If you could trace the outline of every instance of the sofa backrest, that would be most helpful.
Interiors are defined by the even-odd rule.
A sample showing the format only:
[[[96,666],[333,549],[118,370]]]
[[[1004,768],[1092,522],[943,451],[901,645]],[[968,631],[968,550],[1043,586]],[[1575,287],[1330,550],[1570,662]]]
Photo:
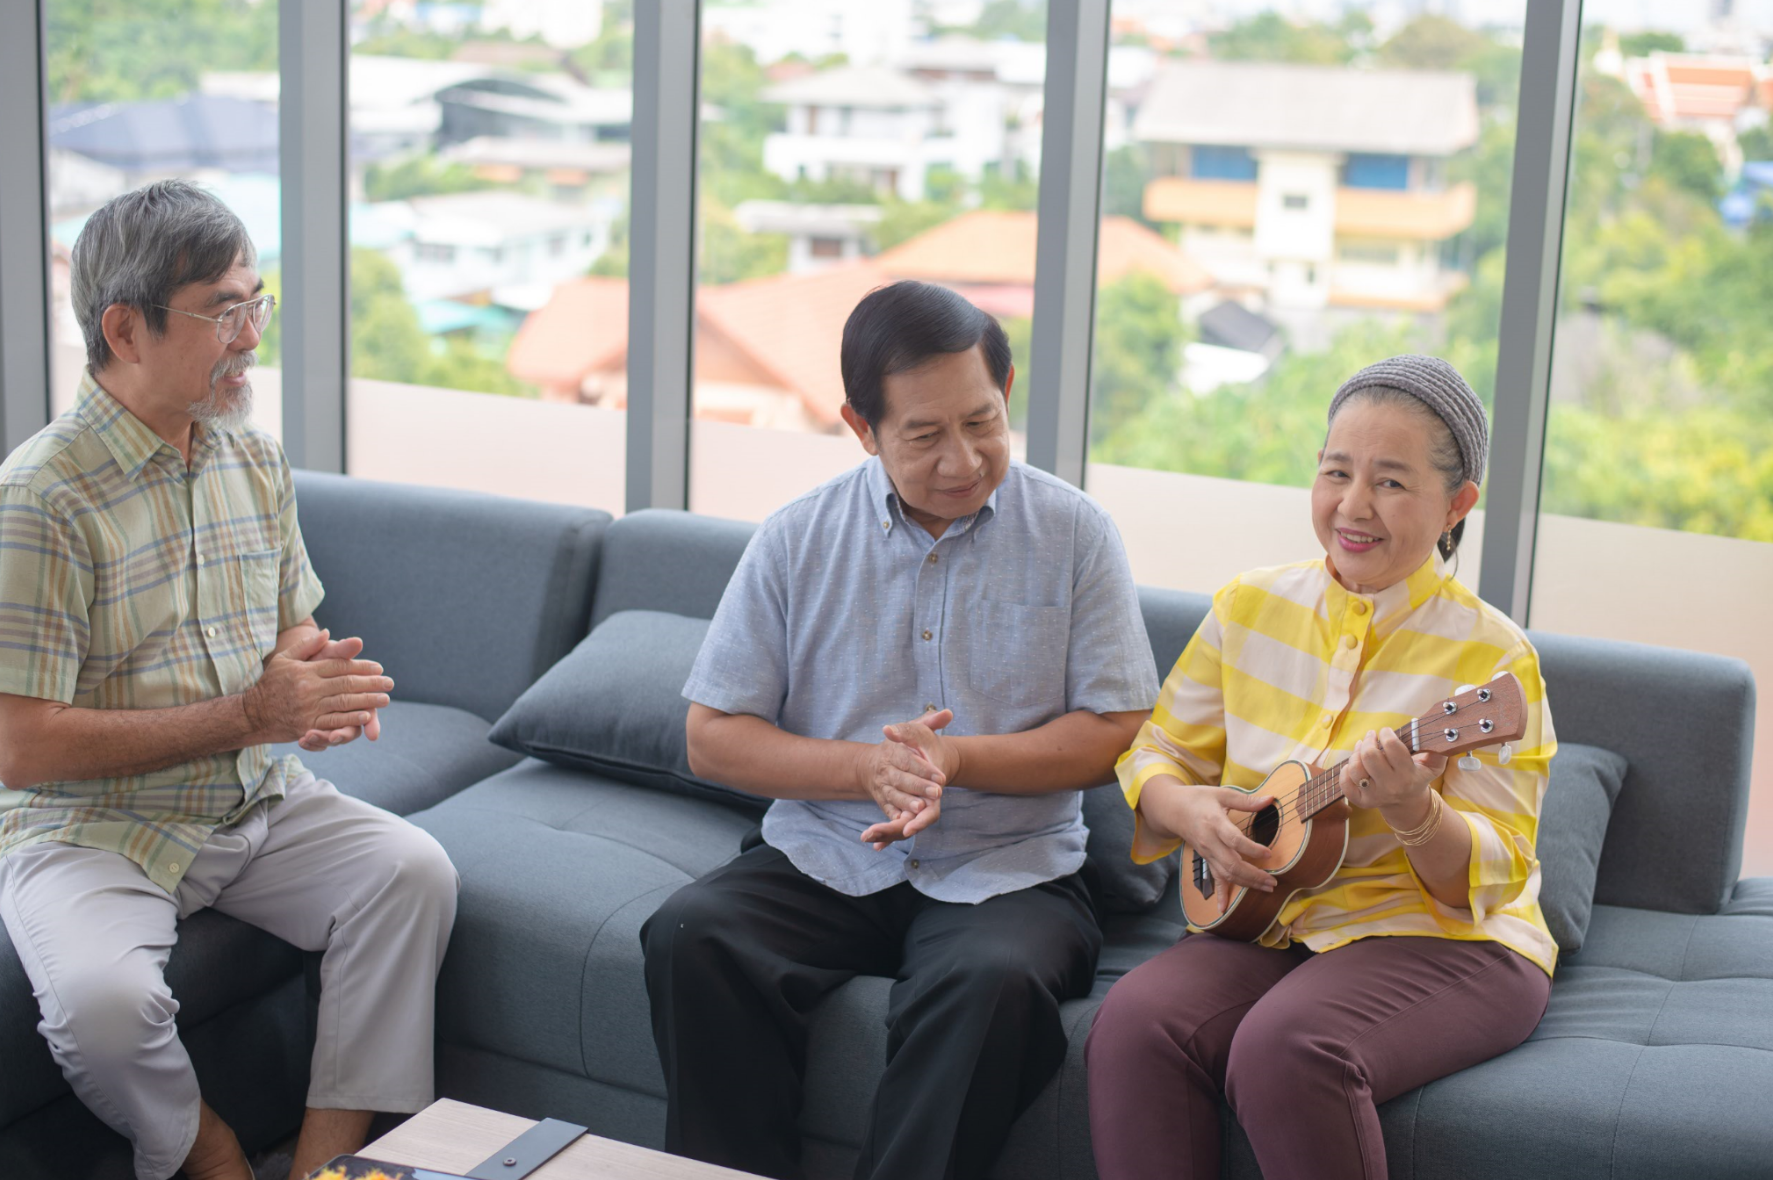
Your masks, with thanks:
[[[1742,661],[1681,650],[1539,632],[1528,632],[1540,656],[1558,739],[1612,749],[1628,758],[1629,769],[1607,831],[1595,893],[1595,902],[1684,913],[1715,913],[1729,897],[1738,878],[1747,812],[1755,705],[1753,677]],[[1140,587],[1141,604],[1160,675],[1166,675],[1211,605],[1208,595]]]
[[[1742,661],[1672,649],[1531,631],[1547,682],[1558,739],[1599,746],[1624,754],[1631,764],[1604,843],[1595,898],[1596,902],[1686,913],[1716,913],[1738,880],[1746,815],[1754,715],[1754,680]],[[652,509],[620,519],[607,531],[594,623],[620,609],[652,609],[710,618],[754,526]],[[1211,605],[1207,594],[1140,587],[1141,606],[1160,676],[1166,675]]]
[[[628,514],[610,526],[605,537],[592,616],[592,627],[618,611],[637,609],[662,611],[692,617],[711,618],[755,528],[753,524],[664,509],[647,509]]]
[[[1600,861],[1594,900],[1599,903],[1695,914],[1714,914],[1730,896],[1738,879],[1747,814],[1755,709],[1754,681],[1748,666],[1740,660],[1670,648],[1528,631],[1540,657],[1558,739],[1612,749],[1628,758],[1629,768],[1614,810]]]
[[[316,619],[336,634],[366,637],[366,656],[381,661],[395,680],[399,699],[459,707],[490,721],[498,718],[514,700],[586,633],[601,538],[612,518],[603,511],[300,471],[294,476],[301,527],[312,563],[327,592]]]

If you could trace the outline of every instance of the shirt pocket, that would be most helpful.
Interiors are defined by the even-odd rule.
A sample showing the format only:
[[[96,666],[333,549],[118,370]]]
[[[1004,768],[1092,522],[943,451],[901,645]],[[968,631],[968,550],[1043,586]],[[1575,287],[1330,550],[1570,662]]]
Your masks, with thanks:
[[[1062,607],[1031,606],[983,599],[977,604],[969,655],[969,682],[974,691],[997,702],[1018,707],[1051,707],[1063,712],[1066,698],[1066,668],[1070,627],[1070,609]]]
[[[279,629],[279,590],[280,552],[275,549],[258,552],[244,553],[238,559],[242,583],[242,609],[250,631],[252,645],[262,657],[268,657],[274,650]]]

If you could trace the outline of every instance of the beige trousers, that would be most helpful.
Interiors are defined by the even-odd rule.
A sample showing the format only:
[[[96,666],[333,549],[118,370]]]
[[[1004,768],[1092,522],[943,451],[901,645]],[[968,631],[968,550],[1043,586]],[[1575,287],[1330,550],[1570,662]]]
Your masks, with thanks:
[[[40,1006],[41,1031],[74,1091],[96,1115],[132,1141],[139,1180],[165,1180],[179,1169],[196,1136],[199,1108],[198,1083],[174,1023],[178,1007],[163,978],[180,919],[208,906],[265,930],[305,951],[324,951],[308,1106],[320,1108],[412,1112],[433,1099],[433,1028],[436,981],[456,912],[458,878],[446,854],[430,835],[387,812],[339,793],[332,784],[305,773],[290,783],[284,800],[256,807],[238,824],[213,832],[172,896],[150,881],[138,866],[119,854],[52,841],[31,845],[0,858],[0,912]]]

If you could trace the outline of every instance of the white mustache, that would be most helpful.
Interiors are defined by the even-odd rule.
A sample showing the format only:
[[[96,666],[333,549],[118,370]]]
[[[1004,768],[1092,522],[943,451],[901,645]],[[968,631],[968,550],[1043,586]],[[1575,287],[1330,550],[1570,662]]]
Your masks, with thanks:
[[[242,374],[257,364],[256,352],[249,352],[234,355],[219,362],[212,371],[211,382],[212,387],[223,378]]]

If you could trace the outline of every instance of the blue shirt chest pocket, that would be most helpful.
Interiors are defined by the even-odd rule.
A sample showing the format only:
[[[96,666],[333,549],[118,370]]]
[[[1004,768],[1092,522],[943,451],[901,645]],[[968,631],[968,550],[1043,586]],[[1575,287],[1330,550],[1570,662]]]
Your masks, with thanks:
[[[973,691],[996,702],[1016,707],[1051,709],[1055,716],[1066,709],[1066,675],[1071,617],[1068,607],[1033,606],[983,599],[973,607],[968,662],[968,682]]]

